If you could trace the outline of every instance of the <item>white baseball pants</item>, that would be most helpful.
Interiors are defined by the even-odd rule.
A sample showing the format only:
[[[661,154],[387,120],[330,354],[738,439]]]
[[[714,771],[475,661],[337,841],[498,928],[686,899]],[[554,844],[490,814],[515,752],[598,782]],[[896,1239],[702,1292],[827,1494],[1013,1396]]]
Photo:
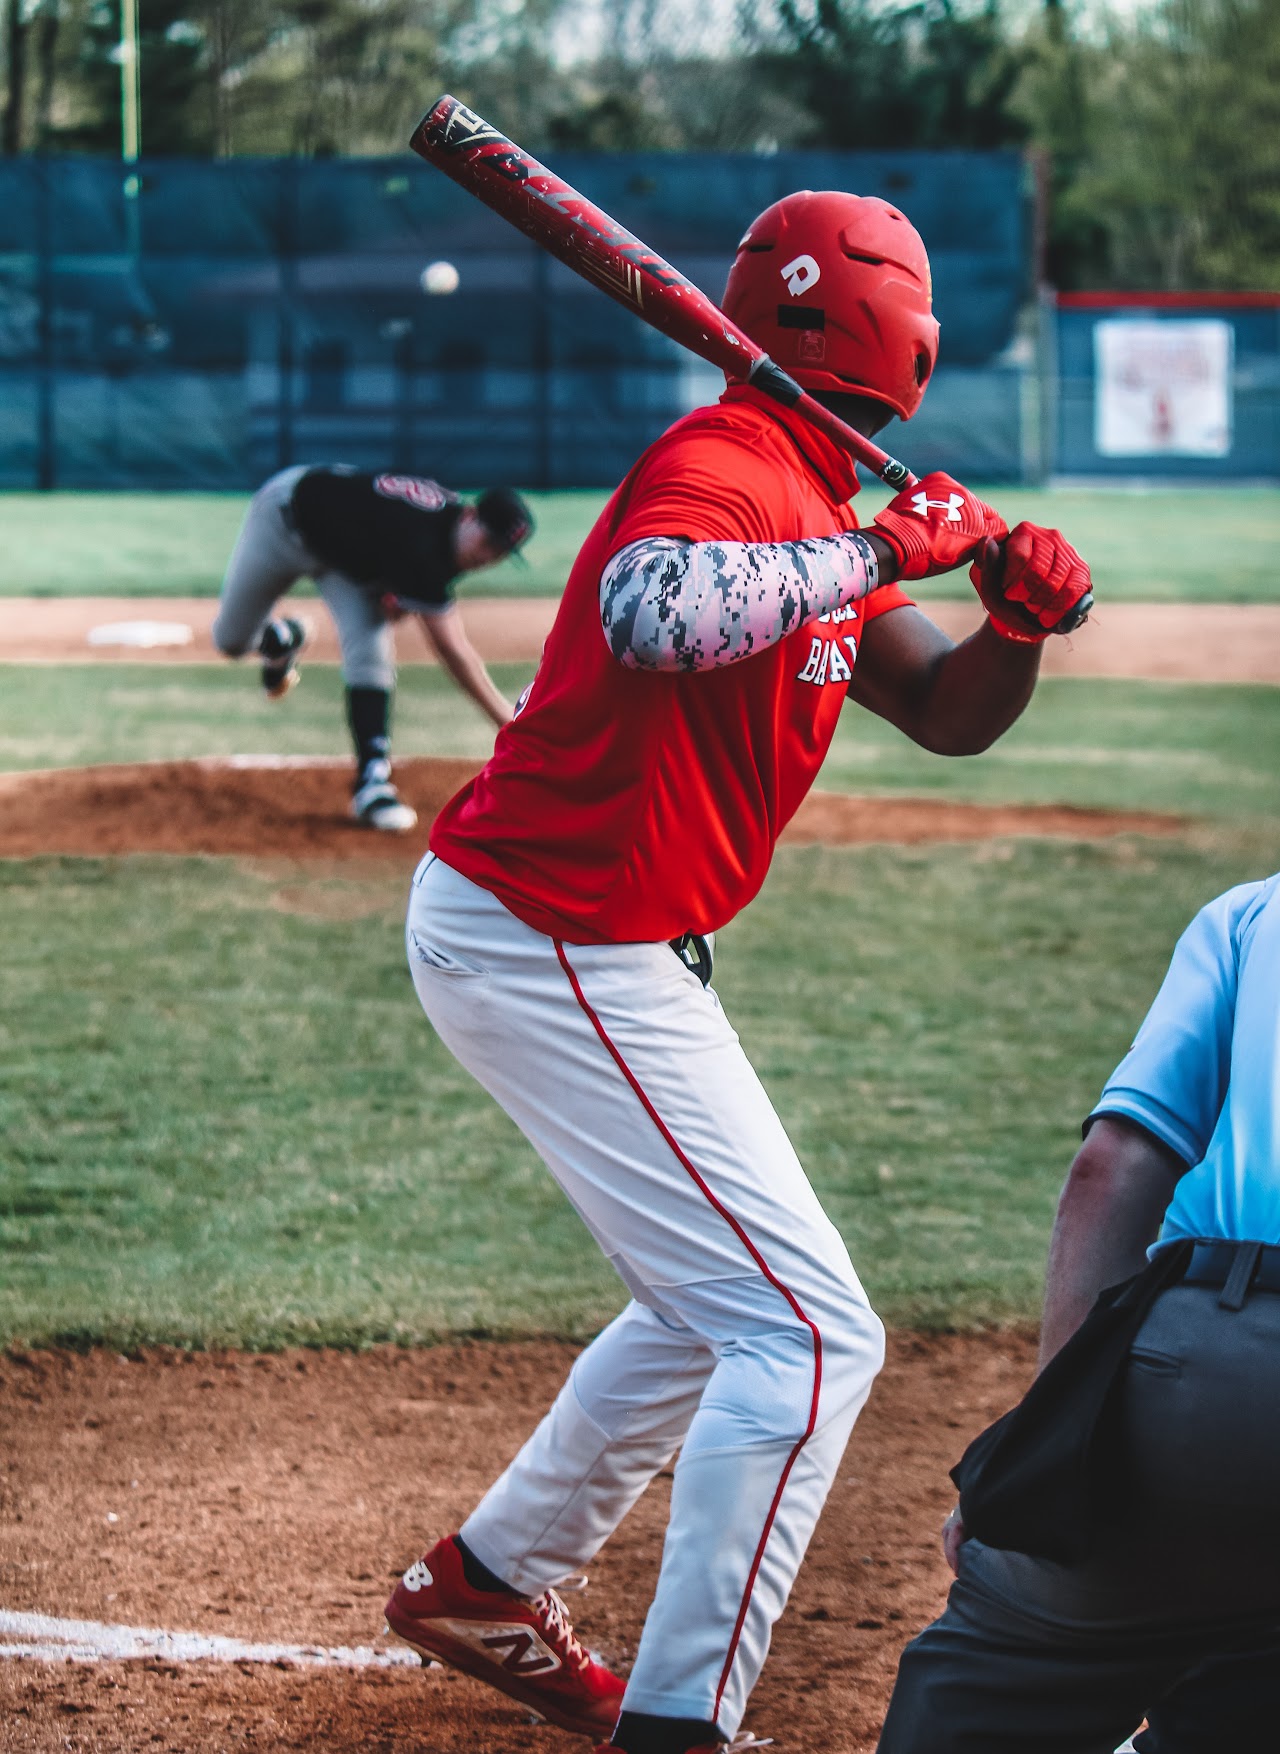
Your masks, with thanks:
[[[346,574],[324,566],[285,520],[283,511],[306,467],[295,465],[270,477],[253,497],[226,568],[212,634],[215,645],[227,656],[239,657],[256,648],[258,638],[276,603],[301,577],[312,577],[334,620],[339,637],[344,682],[351,687],[372,687],[391,692],[396,682],[395,634],[375,594]]]
[[[628,1287],[634,1301],[580,1356],[552,1409],[461,1530],[468,1545],[492,1572],[532,1596],[589,1562],[655,1474],[679,1450],[660,1576],[624,1701],[625,1710],[715,1722],[727,1736],[736,1731],[855,1419],[883,1360],[883,1329],[718,1001],[664,944],[566,945],[528,928],[491,896],[429,854],[415,874],[407,921],[407,948],[418,997],[442,1040],[513,1118],[537,1150]]]

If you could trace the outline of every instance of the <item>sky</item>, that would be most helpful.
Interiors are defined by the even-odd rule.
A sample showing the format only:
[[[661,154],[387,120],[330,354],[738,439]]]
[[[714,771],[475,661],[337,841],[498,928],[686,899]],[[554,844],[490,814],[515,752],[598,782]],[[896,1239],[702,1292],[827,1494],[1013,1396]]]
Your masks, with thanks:
[[[742,0],[699,0],[695,6],[687,0],[632,0],[621,5],[618,0],[578,0],[559,20],[554,36],[557,59],[563,64],[592,60],[611,47],[619,17],[629,19],[632,29],[642,32],[650,45],[655,41],[667,43],[685,53],[702,51],[713,55],[732,44]],[[1126,19],[1158,6],[1160,0],[1067,0],[1071,9],[1093,25],[1101,22],[1108,13]],[[1004,0],[1009,12],[1034,16],[1040,9],[1042,0]],[[769,0],[757,0],[754,10],[767,19],[770,9]],[[887,6],[902,4],[904,0],[883,0]]]

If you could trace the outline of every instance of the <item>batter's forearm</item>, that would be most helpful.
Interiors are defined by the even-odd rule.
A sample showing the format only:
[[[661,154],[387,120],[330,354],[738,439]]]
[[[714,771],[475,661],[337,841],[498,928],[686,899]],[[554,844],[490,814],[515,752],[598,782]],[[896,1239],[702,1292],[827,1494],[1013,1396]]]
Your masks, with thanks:
[[[876,547],[859,532],[787,543],[693,543],[655,537],[633,543],[613,557],[600,580],[601,624],[613,655],[627,668],[688,673],[735,663],[769,647],[814,618],[864,597],[881,582]]]
[[[1034,693],[1040,666],[1040,647],[1016,644],[998,636],[987,622],[974,634],[956,646],[939,661],[928,688],[917,707],[914,726],[909,731],[915,741],[935,753],[956,756],[980,753],[996,742],[1022,714]]]

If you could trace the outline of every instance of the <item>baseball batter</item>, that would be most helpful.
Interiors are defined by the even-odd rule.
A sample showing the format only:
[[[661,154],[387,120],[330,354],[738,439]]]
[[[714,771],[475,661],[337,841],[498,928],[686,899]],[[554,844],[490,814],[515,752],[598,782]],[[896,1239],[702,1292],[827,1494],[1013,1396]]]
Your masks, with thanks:
[[[1022,526],[1008,540],[1000,517],[948,476],[931,475],[860,533],[848,502],[858,486],[851,459],[793,413],[740,386],[677,423],[640,459],[608,503],[576,561],[538,672],[483,772],[440,814],[411,892],[406,944],[419,997],[437,1032],[529,1137],[630,1291],[632,1302],[580,1357],[551,1411],[469,1519],[410,1568],[386,1608],[391,1628],[414,1646],[487,1680],[559,1724],[631,1754],[683,1754],[733,1738],[855,1419],[883,1360],[883,1329],[714,993],[690,963],[709,973],[709,937],[756,895],[782,830],[815,778],[846,702],[882,715],[927,749],[951,755],[984,749],[1020,714],[1035,686],[1040,640],[1088,587],[1088,571],[1057,534]],[[938,349],[925,248],[905,217],[879,200],[811,192],[786,198],[755,220],[741,244],[723,302],[731,318],[839,413],[868,433],[917,409]],[[581,1570],[677,1449],[670,1520],[656,1593],[627,1685],[581,1648],[554,1586]],[[901,584],[976,559],[975,577],[991,618],[957,646],[912,605]]]
[[[295,684],[308,630],[300,619],[272,614],[277,602],[302,576],[313,578],[333,617],[339,634],[347,714],[356,760],[351,812],[358,824],[400,834],[416,826],[416,815],[391,782],[390,725],[396,674],[393,622],[409,611],[418,616],[430,645],[456,681],[498,727],[513,714],[466,635],[454,594],[457,577],[492,564],[519,547],[532,532],[533,520],[525,502],[509,488],[492,489],[470,505],[435,481],[394,473],[372,474],[341,466],[285,469],[269,479],[253,498],[227,568],[212,636],[220,651],[235,658],[252,651],[261,657],[263,686],[269,698],[281,698]]]

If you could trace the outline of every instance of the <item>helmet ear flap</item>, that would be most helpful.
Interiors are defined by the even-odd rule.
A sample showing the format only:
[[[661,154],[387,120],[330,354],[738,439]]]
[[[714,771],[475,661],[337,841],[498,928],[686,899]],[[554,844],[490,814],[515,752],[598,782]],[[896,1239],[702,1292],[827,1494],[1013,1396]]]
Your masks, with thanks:
[[[930,375],[933,360],[927,352],[921,350],[916,353],[914,362],[915,380],[918,387],[923,388]]]

